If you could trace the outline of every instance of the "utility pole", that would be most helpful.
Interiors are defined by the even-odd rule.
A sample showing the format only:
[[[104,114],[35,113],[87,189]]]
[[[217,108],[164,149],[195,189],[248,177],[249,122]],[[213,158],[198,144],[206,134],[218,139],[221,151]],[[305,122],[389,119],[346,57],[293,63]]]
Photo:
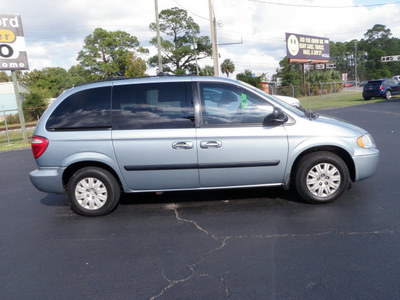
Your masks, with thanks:
[[[355,41],[355,55],[354,59],[355,67],[355,81],[356,87],[358,87],[358,83],[357,68],[357,41]]]
[[[16,74],[17,73],[13,70],[12,69],[11,73],[14,89],[16,101],[18,109],[19,116],[21,129],[24,143],[26,145],[28,145],[28,142],[26,128],[25,120],[22,106],[22,102],[20,96],[17,79]]]
[[[161,45],[160,36],[159,21],[158,4],[158,0],[155,0],[155,7],[156,25],[157,39],[158,57],[158,63],[159,73],[162,73],[163,71],[162,59],[161,52]]]
[[[216,32],[216,28],[215,17],[213,13],[213,10],[211,0],[208,0],[209,4],[210,25],[211,33],[211,37],[213,54],[214,74],[214,76],[219,76],[218,56],[217,43]]]

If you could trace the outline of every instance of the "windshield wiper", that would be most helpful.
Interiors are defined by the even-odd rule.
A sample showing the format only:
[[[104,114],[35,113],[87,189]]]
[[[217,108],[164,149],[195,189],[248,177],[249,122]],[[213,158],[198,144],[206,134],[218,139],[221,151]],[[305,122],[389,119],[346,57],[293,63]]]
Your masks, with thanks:
[[[317,118],[319,115],[316,113],[312,112],[312,111],[301,106],[297,108],[299,108],[310,120]]]

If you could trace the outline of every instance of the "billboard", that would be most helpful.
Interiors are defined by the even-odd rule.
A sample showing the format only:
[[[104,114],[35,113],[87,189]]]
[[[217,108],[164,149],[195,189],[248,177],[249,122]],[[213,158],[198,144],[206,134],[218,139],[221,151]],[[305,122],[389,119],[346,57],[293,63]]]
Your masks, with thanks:
[[[0,71],[5,70],[28,70],[29,68],[26,49],[21,19],[21,16],[17,14],[8,14],[0,13]]]
[[[287,56],[289,59],[310,60],[315,60],[328,61],[330,58],[330,54],[329,39],[327,38],[311,36],[299,34],[286,33],[286,40]]]

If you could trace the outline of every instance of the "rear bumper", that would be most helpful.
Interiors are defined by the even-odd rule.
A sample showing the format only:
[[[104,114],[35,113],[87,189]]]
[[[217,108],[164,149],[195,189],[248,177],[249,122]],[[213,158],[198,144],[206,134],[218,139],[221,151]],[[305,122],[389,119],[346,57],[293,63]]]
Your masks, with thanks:
[[[382,92],[384,91],[364,91],[363,93],[363,97],[382,97],[386,94]]]
[[[64,187],[62,181],[62,176],[64,168],[55,167],[57,168],[40,168],[31,172],[29,176],[32,183],[37,189],[43,192],[52,193],[65,193]]]
[[[355,179],[355,181],[359,181],[370,177],[375,173],[378,165],[379,159],[379,150],[375,149],[375,153],[368,155],[359,156],[353,157],[353,162],[354,160],[356,174]]]

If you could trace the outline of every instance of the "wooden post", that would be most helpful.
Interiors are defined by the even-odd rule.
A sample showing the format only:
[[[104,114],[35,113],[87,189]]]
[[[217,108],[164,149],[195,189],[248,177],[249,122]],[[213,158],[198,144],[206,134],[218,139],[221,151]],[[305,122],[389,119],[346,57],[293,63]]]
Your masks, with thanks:
[[[14,87],[14,91],[17,105],[21,128],[23,139],[25,146],[28,145],[28,141],[27,136],[25,121],[23,111],[22,104],[22,100],[21,100],[19,91],[17,79],[15,71],[11,71],[12,79]]]

